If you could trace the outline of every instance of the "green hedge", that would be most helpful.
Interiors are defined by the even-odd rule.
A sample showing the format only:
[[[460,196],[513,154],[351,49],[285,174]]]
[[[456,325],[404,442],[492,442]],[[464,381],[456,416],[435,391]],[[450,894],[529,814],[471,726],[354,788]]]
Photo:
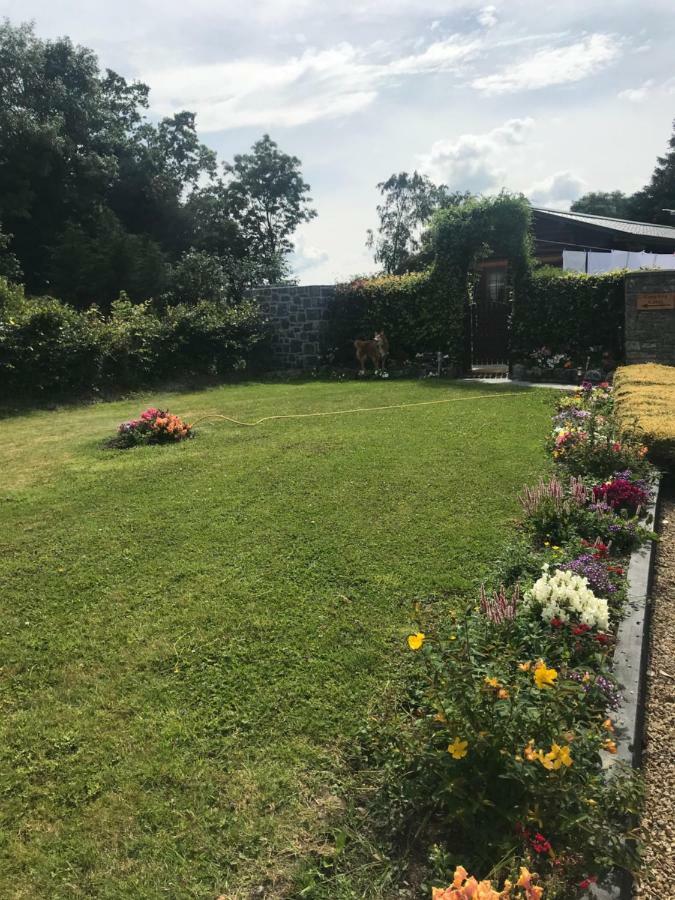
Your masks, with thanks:
[[[326,329],[325,344],[337,362],[352,362],[354,354],[353,342],[354,338],[371,339],[376,331],[385,330],[394,358],[410,357],[419,352],[428,352],[448,349],[448,314],[447,303],[441,303],[433,290],[431,273],[427,271],[402,275],[388,275],[370,279],[359,279],[347,284],[338,285]]]
[[[534,350],[546,345],[553,353],[568,352],[576,362],[583,362],[586,356],[600,350],[610,350],[618,360],[624,356],[624,272],[591,275],[555,270],[542,270],[527,277],[515,295],[511,328],[511,349],[514,360],[524,360]]]
[[[0,278],[0,391],[4,397],[46,397],[76,395],[108,389],[135,388],[169,377],[195,375],[220,375],[245,367],[265,335],[257,305],[250,301],[231,307],[205,301],[190,306],[178,305],[160,313],[150,302],[134,304],[124,297],[114,302],[109,316],[103,316],[96,307],[79,311],[53,298],[26,299],[21,289]]]

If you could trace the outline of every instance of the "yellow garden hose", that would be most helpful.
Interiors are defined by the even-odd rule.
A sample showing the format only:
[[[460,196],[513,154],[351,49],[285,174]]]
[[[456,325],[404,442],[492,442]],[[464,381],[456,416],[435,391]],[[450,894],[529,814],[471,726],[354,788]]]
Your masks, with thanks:
[[[524,391],[490,394],[481,394],[468,397],[456,397],[436,400],[371,407],[308,413],[302,413],[266,416],[252,422],[245,422],[232,417],[221,414],[208,414],[191,423],[191,427],[208,420],[224,420],[243,427],[255,427],[267,421],[283,419],[292,419],[343,415],[347,414],[398,409],[466,401],[474,401],[484,399],[492,399],[513,396],[520,396]]]

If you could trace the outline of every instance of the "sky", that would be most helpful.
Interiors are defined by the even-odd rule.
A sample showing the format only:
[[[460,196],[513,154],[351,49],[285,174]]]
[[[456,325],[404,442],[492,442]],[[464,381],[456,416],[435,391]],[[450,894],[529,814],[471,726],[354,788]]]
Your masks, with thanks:
[[[502,0],[489,4],[467,0],[366,0],[355,2],[304,0],[131,0],[0,0],[0,14],[15,23],[32,20],[40,38],[65,36],[96,51],[102,65],[150,85],[151,116],[160,117],[186,108],[196,112],[199,137],[227,161],[267,132],[286,152],[299,156],[318,216],[298,230],[292,264],[301,284],[328,284],[376,269],[365,243],[367,229],[377,226],[378,184],[394,172],[418,170],[456,190],[492,193],[502,188],[523,192],[536,205],[564,209],[586,190],[636,190],[648,182],[657,157],[665,151],[675,116],[675,3],[671,0],[557,0]]]

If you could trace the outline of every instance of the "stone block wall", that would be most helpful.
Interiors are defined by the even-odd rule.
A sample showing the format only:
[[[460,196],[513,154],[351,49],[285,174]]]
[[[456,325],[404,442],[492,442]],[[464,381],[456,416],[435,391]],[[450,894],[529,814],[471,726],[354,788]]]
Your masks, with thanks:
[[[248,293],[258,300],[262,313],[269,322],[271,333],[271,367],[310,369],[319,363],[322,346],[322,339],[329,308],[335,296],[335,285],[301,286],[281,285],[254,288]]]
[[[626,362],[631,363],[643,363],[650,362],[675,365],[675,256],[673,270],[646,270],[627,274],[625,284],[625,342]]]

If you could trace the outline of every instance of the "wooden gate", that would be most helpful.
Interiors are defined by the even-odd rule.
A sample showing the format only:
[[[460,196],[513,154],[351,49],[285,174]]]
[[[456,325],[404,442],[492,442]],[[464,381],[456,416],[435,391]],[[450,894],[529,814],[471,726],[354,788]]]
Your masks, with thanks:
[[[508,368],[509,348],[509,320],[511,308],[508,289],[506,262],[484,263],[471,310],[471,351],[472,369],[488,367],[497,367],[505,372]]]

